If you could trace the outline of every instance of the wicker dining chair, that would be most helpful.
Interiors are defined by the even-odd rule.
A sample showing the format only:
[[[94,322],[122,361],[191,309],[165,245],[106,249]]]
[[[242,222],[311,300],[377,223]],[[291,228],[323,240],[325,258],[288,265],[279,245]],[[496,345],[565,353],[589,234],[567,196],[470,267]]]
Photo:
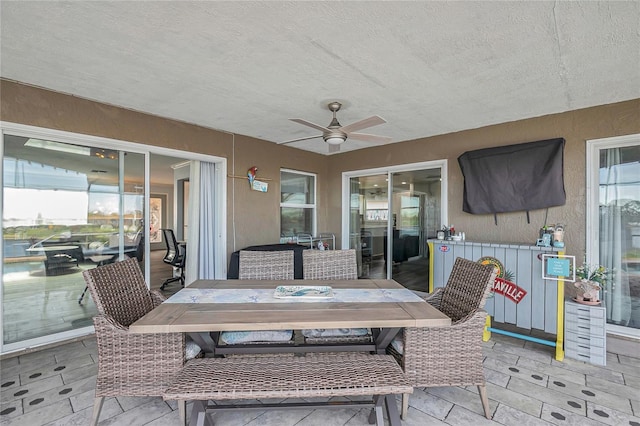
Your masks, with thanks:
[[[305,250],[303,253],[303,277],[307,280],[356,280],[358,276],[356,253],[356,249],[346,249],[344,250]],[[371,330],[364,328],[359,328],[353,329],[329,329],[325,330],[313,329],[306,329],[301,331],[307,343],[368,343],[372,342]]]
[[[268,280],[294,280],[294,253],[292,250],[278,251],[259,251],[241,250],[239,253],[239,279]],[[289,343],[293,342],[293,330],[270,330],[250,331],[221,331],[219,341],[223,344],[244,344],[267,343]]]
[[[182,333],[135,334],[128,331],[128,326],[150,311],[165,299],[161,292],[148,290],[136,258],[126,260],[83,271],[83,276],[98,310],[98,315],[93,318],[98,350],[98,369],[93,410],[92,426],[97,424],[105,397],[126,396],[161,396],[185,362],[185,339]]]
[[[426,301],[451,318],[451,325],[441,327],[405,328],[400,339],[389,346],[388,352],[395,356],[413,385],[419,387],[477,386],[485,416],[491,418],[486,390],[483,366],[482,337],[487,315],[483,308],[496,276],[496,271],[493,267],[461,258],[457,258],[445,287],[437,289],[426,297]],[[403,395],[402,417],[406,418],[409,394]]]
[[[356,253],[355,249],[347,249],[345,250],[307,250],[303,251],[303,278],[309,280],[341,280],[358,279]]]
[[[294,280],[294,252],[290,250],[280,251],[259,251],[241,250],[239,253],[239,279],[251,279]]]

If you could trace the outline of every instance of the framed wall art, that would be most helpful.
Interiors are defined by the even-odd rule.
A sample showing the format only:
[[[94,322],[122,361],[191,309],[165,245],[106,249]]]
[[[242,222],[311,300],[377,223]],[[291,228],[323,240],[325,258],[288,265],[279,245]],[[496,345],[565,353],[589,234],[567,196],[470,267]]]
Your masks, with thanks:
[[[165,227],[166,215],[165,213],[167,201],[167,194],[150,194],[150,212],[149,216],[150,220],[150,243],[162,243],[162,233],[161,229]]]

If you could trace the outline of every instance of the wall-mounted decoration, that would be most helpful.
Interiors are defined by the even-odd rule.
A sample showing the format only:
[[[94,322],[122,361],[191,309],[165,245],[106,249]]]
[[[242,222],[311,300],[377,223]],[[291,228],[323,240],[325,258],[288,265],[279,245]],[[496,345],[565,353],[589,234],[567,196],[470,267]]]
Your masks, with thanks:
[[[162,243],[162,234],[161,230],[164,226],[163,222],[165,219],[164,208],[165,210],[167,196],[162,194],[151,194],[149,203],[150,209],[149,215],[150,225],[150,243]]]
[[[497,271],[496,277],[491,289],[493,293],[502,295],[517,304],[527,295],[527,291],[511,281],[514,279],[514,273],[505,269],[502,262],[496,258],[491,256],[483,256],[478,261],[480,264],[493,266]]]
[[[268,183],[263,181],[269,181],[273,179],[265,178],[261,177],[260,180],[256,179],[258,168],[255,166],[253,166],[247,170],[247,176],[242,176],[228,175],[228,177],[239,179],[243,179],[247,178],[249,183],[249,187],[253,190],[260,192],[267,192],[268,188]]]

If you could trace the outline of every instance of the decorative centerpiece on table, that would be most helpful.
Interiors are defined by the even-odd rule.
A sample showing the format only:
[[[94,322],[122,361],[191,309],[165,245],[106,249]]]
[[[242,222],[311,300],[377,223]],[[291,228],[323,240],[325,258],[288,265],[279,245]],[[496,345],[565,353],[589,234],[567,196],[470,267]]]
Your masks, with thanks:
[[[606,267],[599,265],[595,266],[589,265],[586,263],[576,269],[576,281],[574,284],[578,290],[578,294],[574,299],[576,302],[590,305],[596,305],[600,303],[599,295],[599,291],[604,288],[607,282],[610,278],[610,272]]]

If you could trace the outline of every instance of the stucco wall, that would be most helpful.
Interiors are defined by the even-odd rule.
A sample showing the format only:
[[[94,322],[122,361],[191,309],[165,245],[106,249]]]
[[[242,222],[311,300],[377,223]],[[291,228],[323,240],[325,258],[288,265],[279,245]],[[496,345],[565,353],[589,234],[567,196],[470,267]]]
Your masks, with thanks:
[[[536,240],[539,228],[544,224],[545,210],[531,211],[529,224],[525,212],[498,214],[498,225],[494,224],[494,215],[472,215],[462,211],[463,195],[463,177],[456,158],[465,151],[561,137],[567,139],[564,154],[564,180],[567,199],[564,206],[549,208],[547,223],[565,223],[567,253],[581,256],[585,249],[585,202],[585,183],[586,140],[640,133],[640,100],[624,102],[501,124],[465,131],[350,152],[329,157],[328,175],[329,179],[329,229],[340,229],[341,172],[443,159],[448,161],[448,199],[449,223],[455,224],[456,230],[465,231],[467,240],[505,242],[523,242],[531,244]],[[418,111],[415,119],[419,119]]]
[[[463,179],[456,157],[469,150],[561,137],[566,139],[564,172],[567,205],[549,209],[547,223],[565,223],[567,251],[578,256],[585,250],[585,140],[640,133],[640,99],[507,123],[445,135],[326,156],[275,144],[240,135],[235,135],[177,121],[149,115],[16,83],[2,80],[0,84],[0,120],[121,140],[228,158],[228,173],[243,176],[251,165],[259,167],[259,176],[271,179],[269,192],[265,194],[250,190],[245,179],[228,179],[228,253],[249,245],[275,243],[279,238],[279,168],[289,168],[318,174],[318,230],[334,232],[340,237],[341,223],[341,172],[442,159],[448,160],[449,205],[449,223],[454,223],[457,230],[465,231],[467,239],[503,242],[534,242],[540,226],[544,223],[544,209],[530,212],[531,223],[527,223],[525,213],[499,214],[496,226],[492,215],[473,215],[462,212]]]
[[[235,250],[252,245],[278,242],[280,233],[279,206],[280,201],[279,184],[279,170],[284,167],[318,174],[319,205],[326,206],[327,181],[325,156],[267,142],[241,135],[235,135],[165,118],[158,117],[0,79],[0,120],[10,122],[115,139],[130,142],[222,157],[227,159],[228,173],[243,176],[251,166],[258,166],[260,177],[272,179],[267,194],[250,190],[246,179],[229,179],[227,189],[228,196],[227,213],[227,249],[228,255]],[[319,229],[326,229],[326,208],[319,210],[318,221]]]

